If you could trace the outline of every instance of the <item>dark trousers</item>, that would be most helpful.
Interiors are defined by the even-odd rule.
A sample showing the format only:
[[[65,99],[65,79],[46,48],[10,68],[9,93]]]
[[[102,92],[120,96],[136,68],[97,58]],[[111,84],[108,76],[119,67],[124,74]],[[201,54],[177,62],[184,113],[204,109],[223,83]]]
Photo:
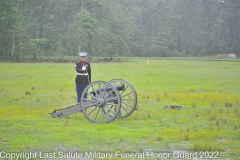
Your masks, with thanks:
[[[89,85],[87,84],[80,84],[76,83],[77,98],[77,102],[80,103],[83,90]],[[85,93],[84,97],[86,100],[87,96],[87,93]]]

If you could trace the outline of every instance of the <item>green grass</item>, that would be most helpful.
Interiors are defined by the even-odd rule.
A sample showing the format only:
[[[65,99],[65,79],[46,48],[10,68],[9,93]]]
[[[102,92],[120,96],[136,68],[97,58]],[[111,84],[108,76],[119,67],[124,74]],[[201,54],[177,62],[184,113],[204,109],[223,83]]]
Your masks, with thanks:
[[[240,134],[240,64],[238,60],[232,61],[216,61],[204,59],[191,60],[177,59],[149,59],[148,66],[145,59],[132,59],[128,62],[122,63],[92,63],[92,81],[102,80],[107,81],[118,78],[128,80],[134,87],[138,94],[138,102],[137,109],[128,119],[116,119],[108,124],[95,124],[87,120],[81,112],[62,119],[52,118],[49,113],[58,108],[76,103],[75,82],[74,84],[75,74],[74,64],[66,63],[0,63],[0,126],[0,151],[17,152],[42,151],[42,152],[75,150],[80,152],[89,151],[116,152],[114,151],[129,152],[146,151],[151,150],[158,152],[180,150],[189,151],[218,151],[221,158],[239,158]],[[163,110],[166,105],[177,105],[182,106],[182,110]]]

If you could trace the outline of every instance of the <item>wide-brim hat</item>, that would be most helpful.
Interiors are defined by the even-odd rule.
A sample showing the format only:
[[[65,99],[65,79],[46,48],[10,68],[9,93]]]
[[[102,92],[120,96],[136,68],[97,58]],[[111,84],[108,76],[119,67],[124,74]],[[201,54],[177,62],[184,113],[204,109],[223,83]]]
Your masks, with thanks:
[[[87,55],[88,54],[84,52],[80,52],[77,54],[81,57],[86,57]]]

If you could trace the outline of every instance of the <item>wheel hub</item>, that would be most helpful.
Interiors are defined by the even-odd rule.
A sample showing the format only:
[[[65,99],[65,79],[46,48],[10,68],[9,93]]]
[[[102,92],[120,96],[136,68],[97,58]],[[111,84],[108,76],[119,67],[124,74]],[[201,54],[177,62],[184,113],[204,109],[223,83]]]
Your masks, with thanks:
[[[99,107],[103,107],[104,105],[105,104],[103,99],[102,98],[98,98],[97,101],[97,106]]]

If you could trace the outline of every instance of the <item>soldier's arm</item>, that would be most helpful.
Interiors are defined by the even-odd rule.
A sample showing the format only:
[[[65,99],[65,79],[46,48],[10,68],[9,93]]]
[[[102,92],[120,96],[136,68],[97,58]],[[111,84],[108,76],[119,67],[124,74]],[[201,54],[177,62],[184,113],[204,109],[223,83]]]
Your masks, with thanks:
[[[82,67],[80,63],[75,63],[75,66],[76,72],[81,73],[83,71],[81,69]]]

